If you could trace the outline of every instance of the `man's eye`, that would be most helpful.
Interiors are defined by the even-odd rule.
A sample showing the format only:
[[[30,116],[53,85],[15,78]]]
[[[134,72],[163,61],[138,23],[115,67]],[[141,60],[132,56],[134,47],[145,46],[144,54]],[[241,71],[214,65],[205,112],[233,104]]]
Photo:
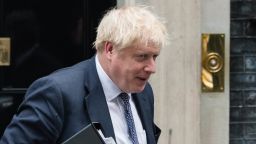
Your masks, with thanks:
[[[146,54],[143,54],[136,56],[141,60],[147,59],[148,56]]]
[[[156,59],[158,56],[159,55],[154,55],[153,58],[155,61]]]

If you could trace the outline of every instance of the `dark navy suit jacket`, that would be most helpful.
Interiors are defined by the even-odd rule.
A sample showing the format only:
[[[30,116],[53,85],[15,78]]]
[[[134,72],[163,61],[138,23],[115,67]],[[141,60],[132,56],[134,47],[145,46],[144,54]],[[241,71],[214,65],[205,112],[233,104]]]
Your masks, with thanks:
[[[101,83],[97,74],[95,62],[95,57],[70,67],[59,70],[45,77],[36,80],[28,89],[23,102],[20,106],[16,115],[15,115],[5,131],[1,139],[0,144],[14,144],[18,143],[35,144],[47,144],[60,143],[64,141],[86,126],[91,122],[98,122],[101,124],[103,133],[105,137],[111,137],[115,138],[113,127],[107,104]],[[146,132],[147,140],[147,144],[156,144],[161,130],[153,123],[154,104],[153,93],[149,83],[141,93],[133,94],[135,104],[142,122],[144,128]]]

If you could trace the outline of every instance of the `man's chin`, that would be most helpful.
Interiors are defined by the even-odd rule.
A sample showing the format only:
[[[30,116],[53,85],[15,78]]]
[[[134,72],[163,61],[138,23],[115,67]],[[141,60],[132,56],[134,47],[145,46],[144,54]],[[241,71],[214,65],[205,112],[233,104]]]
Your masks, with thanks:
[[[131,93],[139,93],[143,91],[145,87],[145,85],[141,86],[139,86],[131,90]]]

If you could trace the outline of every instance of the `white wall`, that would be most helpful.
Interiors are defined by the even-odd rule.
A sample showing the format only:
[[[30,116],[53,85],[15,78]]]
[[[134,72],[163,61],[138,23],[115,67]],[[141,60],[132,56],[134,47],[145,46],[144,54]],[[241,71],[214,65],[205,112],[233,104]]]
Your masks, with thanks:
[[[201,98],[201,126],[200,124],[201,132],[201,144],[229,144],[229,50],[230,52],[229,43],[230,39],[229,35],[230,23],[230,0],[201,0],[201,29],[202,33],[225,33],[225,91],[222,93],[202,93]]]
[[[155,95],[155,112],[156,122],[162,130],[159,144],[228,144],[228,121],[229,81],[229,72],[228,68],[229,50],[229,0],[118,0],[118,5],[131,4],[145,4],[153,6],[158,14],[167,20],[167,26],[171,36],[170,45],[162,49],[161,53],[157,61],[157,73],[153,75],[150,81],[153,87]],[[225,93],[201,93],[200,75],[201,65],[201,32],[217,32],[226,34],[225,85]]]
[[[157,73],[152,77],[151,82],[154,88],[156,98],[156,110],[155,114],[157,122],[163,131],[159,144],[200,144],[199,129],[200,131],[199,124],[199,105],[200,95],[198,87],[199,83],[199,72],[200,70],[198,64],[200,61],[200,42],[200,3],[196,0],[179,0],[173,1],[163,0],[161,1],[152,1],[151,4],[155,6],[159,13],[167,19],[169,31],[171,35],[171,39],[170,46],[163,49],[160,57],[158,60],[158,66]],[[172,130],[171,134],[168,132]]]

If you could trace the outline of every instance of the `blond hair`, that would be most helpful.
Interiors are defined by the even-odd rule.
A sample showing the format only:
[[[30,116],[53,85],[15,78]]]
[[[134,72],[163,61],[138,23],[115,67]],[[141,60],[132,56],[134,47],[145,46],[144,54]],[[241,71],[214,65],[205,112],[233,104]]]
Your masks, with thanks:
[[[119,48],[125,48],[130,46],[135,43],[140,43],[148,45],[149,43],[154,45],[158,47],[161,47],[167,44],[168,35],[164,22],[160,20],[160,18],[152,13],[147,6],[125,6],[120,8],[114,8],[108,11],[104,16],[99,25],[97,29],[97,33],[96,40],[94,43],[95,47],[98,51],[102,51],[105,42],[111,42]]]

